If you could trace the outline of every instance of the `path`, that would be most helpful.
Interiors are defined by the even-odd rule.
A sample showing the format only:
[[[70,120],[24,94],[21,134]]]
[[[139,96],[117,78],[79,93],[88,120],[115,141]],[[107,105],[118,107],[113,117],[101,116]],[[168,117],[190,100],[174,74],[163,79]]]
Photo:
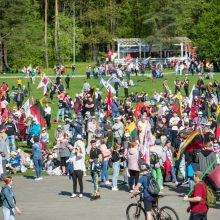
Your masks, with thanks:
[[[101,188],[102,199],[95,201],[90,201],[89,197],[92,190],[92,185],[90,175],[84,179],[85,198],[81,199],[77,198],[73,199],[69,197],[72,190],[72,182],[66,177],[60,177],[50,176],[44,177],[44,181],[35,181],[30,177],[15,176],[14,179],[14,189],[18,205],[23,211],[22,215],[16,216],[16,220],[74,220],[126,220],[125,213],[126,208],[132,201],[129,197],[129,193],[125,192],[125,188],[117,192],[113,192],[107,188]],[[168,194],[165,198],[161,198],[159,202],[160,206],[168,205],[174,208],[178,213],[180,220],[188,220],[188,215],[186,212],[187,204],[181,203],[182,198],[178,197],[177,189],[169,184],[165,189],[164,192]],[[219,209],[211,209],[209,213],[209,220],[215,220],[219,219],[220,211]],[[186,186],[181,186],[178,190],[179,193],[186,190]],[[0,213],[0,219],[2,219],[1,212]]]
[[[25,78],[21,75],[15,75],[9,76],[7,75],[3,76],[5,75],[1,76],[0,75],[0,79],[10,79],[10,78],[14,79],[18,78],[27,79],[29,78]],[[73,79],[74,78],[86,78],[86,75],[74,75]],[[166,75],[170,75],[176,73],[174,72],[166,72],[162,74]],[[54,78],[57,76],[51,75],[46,75],[50,78]],[[64,76],[60,76],[61,78],[66,77],[66,75],[62,75]],[[136,75],[131,75],[131,77],[136,77]],[[91,75],[91,80],[93,77],[93,75]],[[142,74],[140,75],[137,76],[140,77],[138,76],[143,76]],[[69,74],[71,78],[73,77]],[[146,76],[146,75],[147,74],[143,75]]]

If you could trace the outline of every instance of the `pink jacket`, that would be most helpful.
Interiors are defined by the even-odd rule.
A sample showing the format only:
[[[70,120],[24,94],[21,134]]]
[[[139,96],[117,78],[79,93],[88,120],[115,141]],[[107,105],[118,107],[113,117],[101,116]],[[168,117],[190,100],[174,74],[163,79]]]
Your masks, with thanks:
[[[128,151],[128,168],[129,170],[133,170],[140,171],[140,156],[139,152],[137,148],[129,148]]]

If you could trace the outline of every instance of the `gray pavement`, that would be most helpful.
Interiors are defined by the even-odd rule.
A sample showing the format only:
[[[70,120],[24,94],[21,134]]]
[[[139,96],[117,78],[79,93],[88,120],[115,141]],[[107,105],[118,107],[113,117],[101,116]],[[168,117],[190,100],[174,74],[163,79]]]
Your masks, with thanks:
[[[84,178],[84,190],[85,194],[83,199],[76,198],[71,200],[70,196],[72,191],[72,182],[66,177],[47,176],[41,181],[34,181],[32,177],[15,176],[14,179],[14,187],[13,185],[18,207],[22,210],[22,214],[16,216],[16,220],[46,220],[50,219],[57,220],[102,220],[126,220],[125,212],[128,205],[136,200],[131,200],[125,187],[120,187],[121,190],[117,192],[113,192],[108,188],[101,188],[101,199],[96,201],[90,201],[90,194],[92,191],[92,184],[90,176]],[[159,200],[159,207],[166,205],[170,206],[176,210],[181,220],[187,220],[189,215],[186,212],[187,204],[182,203],[182,198],[178,196],[180,193],[187,192],[187,186],[182,186],[177,189],[173,184],[169,184],[164,188],[165,197]],[[220,213],[220,204],[218,204],[218,209],[210,209],[208,216],[208,220],[215,220],[219,219]],[[0,213],[0,219],[2,219],[2,213]]]

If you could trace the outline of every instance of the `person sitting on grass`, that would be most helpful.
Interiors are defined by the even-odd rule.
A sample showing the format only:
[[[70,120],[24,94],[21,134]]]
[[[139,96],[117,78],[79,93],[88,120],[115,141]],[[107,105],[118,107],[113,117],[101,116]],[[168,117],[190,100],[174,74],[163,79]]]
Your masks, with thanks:
[[[21,157],[19,155],[18,156],[16,152],[12,151],[10,155],[10,159],[9,157],[7,166],[10,172],[14,174],[16,174],[16,173],[21,171]]]

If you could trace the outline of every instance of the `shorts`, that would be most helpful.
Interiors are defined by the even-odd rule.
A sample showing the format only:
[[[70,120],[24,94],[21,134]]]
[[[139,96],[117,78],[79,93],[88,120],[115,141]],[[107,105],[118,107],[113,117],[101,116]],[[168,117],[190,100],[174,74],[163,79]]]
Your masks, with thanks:
[[[68,159],[68,157],[61,157],[60,160],[61,158],[60,164],[61,166],[65,166],[66,168],[66,162]]]
[[[151,211],[153,206],[155,206],[156,202],[156,199],[152,198],[144,198],[144,206],[145,212],[150,212]]]

